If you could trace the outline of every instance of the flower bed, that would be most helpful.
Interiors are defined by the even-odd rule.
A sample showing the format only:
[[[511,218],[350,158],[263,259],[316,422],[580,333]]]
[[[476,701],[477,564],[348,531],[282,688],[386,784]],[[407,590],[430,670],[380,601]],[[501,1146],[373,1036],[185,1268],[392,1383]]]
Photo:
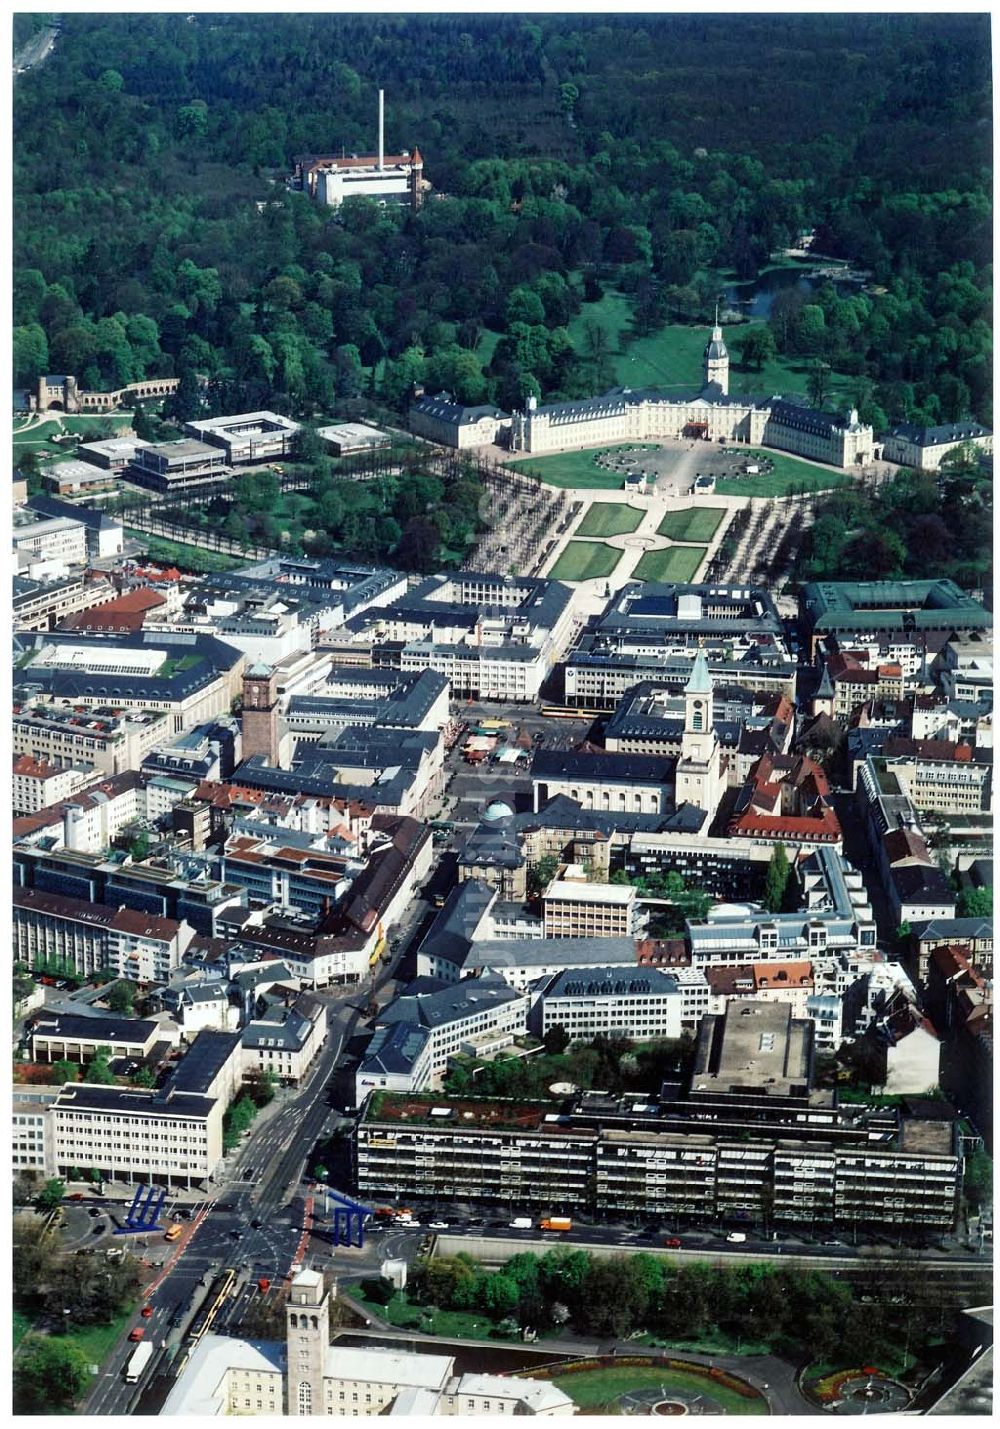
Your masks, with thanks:
[[[863,1376],[878,1376],[885,1379],[892,1378],[876,1366],[846,1368],[826,1375],[806,1386],[809,1393],[822,1404],[829,1404],[840,1400],[843,1386],[850,1381]]]

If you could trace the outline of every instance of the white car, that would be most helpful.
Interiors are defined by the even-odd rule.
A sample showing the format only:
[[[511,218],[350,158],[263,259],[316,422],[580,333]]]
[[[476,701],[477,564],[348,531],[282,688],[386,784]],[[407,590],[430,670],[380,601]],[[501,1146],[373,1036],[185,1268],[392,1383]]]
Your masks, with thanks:
[[[449,1223],[442,1221],[433,1221],[429,1223],[429,1228],[433,1230],[444,1230],[449,1229]]]

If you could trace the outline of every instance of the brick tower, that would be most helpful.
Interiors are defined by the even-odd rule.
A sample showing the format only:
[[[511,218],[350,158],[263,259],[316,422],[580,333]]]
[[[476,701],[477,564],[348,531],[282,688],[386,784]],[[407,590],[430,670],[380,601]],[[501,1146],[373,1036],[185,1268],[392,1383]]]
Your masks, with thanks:
[[[280,722],[275,673],[271,667],[259,662],[249,667],[243,674],[242,752],[243,759],[262,754],[271,766],[277,767],[279,762]]]

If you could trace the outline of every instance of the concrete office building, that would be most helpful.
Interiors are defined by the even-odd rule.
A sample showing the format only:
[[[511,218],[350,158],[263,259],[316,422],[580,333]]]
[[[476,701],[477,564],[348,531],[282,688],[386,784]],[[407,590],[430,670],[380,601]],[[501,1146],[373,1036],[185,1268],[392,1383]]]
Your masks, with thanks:
[[[56,1169],[52,1119],[49,1115],[49,1108],[59,1095],[59,1087],[27,1086],[15,1085],[12,1109],[12,1169],[15,1176],[24,1175],[39,1181],[55,1177]]]
[[[168,1185],[205,1186],[222,1159],[222,1122],[226,1103],[220,1098],[182,1091],[166,1090],[160,1092],[92,1085],[83,1083],[63,1086],[49,1112],[53,1130],[54,1158],[58,1174],[65,1177],[81,1166],[96,1168],[105,1178],[130,1182],[149,1181]]]
[[[253,465],[284,458],[292,454],[295,436],[300,431],[300,424],[273,412],[264,410],[236,415],[185,422],[183,431],[198,441],[221,449],[225,454],[227,464],[232,467]]]
[[[535,699],[558,654],[568,642],[573,623],[574,595],[568,587],[556,581],[465,571],[430,576],[405,596],[388,604],[371,605],[364,613],[346,620],[344,640],[370,649],[370,664],[403,671],[436,670],[450,681],[453,696],[526,702]]]
[[[124,527],[122,521],[97,507],[76,505],[49,495],[39,494],[31,499],[31,510],[42,519],[69,520],[81,523],[83,527],[87,559],[95,561],[122,555],[123,549]]]
[[[316,429],[316,434],[323,442],[328,452],[333,456],[341,457],[388,448],[393,442],[390,434],[367,423],[341,423]]]
[[[543,893],[544,934],[548,938],[617,938],[639,936],[646,917],[638,903],[635,886],[588,883],[579,868],[569,868],[563,875],[552,880]]]
[[[93,769],[56,766],[39,760],[28,753],[14,756],[12,767],[13,810],[15,817],[33,814],[61,800],[66,799],[95,781]]]
[[[93,468],[120,476],[133,459],[137,451],[150,444],[135,437],[118,437],[91,442],[80,443],[77,448],[77,455],[80,460]]]
[[[626,1037],[637,1042],[680,1038],[682,1030],[682,996],[675,977],[656,969],[625,969],[605,966],[561,972],[535,983],[531,990],[530,1028],[537,1035],[543,1037],[555,1026],[561,1026],[572,1040],[588,1041],[597,1036]]]
[[[139,768],[147,752],[167,734],[166,713],[127,712],[117,708],[96,706],[80,716],[72,710],[41,704],[33,707],[30,703],[16,704],[11,728],[14,756],[28,755],[38,760],[59,765],[86,765],[101,773],[114,775]]]
[[[888,1226],[902,1222],[948,1231],[956,1222],[962,1176],[957,1120],[946,1106],[922,1102],[908,1110],[837,1105],[835,1094],[813,1087],[813,1023],[793,1018],[787,1005],[750,1001],[731,1004],[724,1016],[703,1018],[690,1082],[666,1099],[582,1093],[570,1105],[460,1102],[385,1095],[363,1113],[355,1129],[355,1175],[358,1194],[490,1201],[541,1211],[556,1209],[719,1219],[722,1223],[761,1222]]]
[[[14,515],[12,542],[13,553],[19,566],[26,566],[32,561],[43,559],[69,566],[85,564],[87,557],[86,527],[78,518],[65,516],[40,516],[33,509],[23,508]]]
[[[43,839],[51,849],[62,848],[88,852],[104,851],[123,829],[146,815],[145,791],[139,774],[130,771],[104,779],[95,778],[93,771],[85,786],[70,797],[47,806],[35,813],[15,817],[12,828],[15,844],[39,844]]]
[[[128,481],[163,495],[197,491],[222,480],[230,474],[230,466],[225,452],[218,447],[192,438],[182,438],[177,440],[154,444],[138,448],[125,473]]]
[[[111,1016],[78,1016],[62,1014],[41,1013],[32,1020],[25,1035],[30,1038],[31,1061],[36,1062],[54,1062],[63,1060],[81,1063],[90,1059],[103,1048],[107,1048],[113,1057],[142,1061],[149,1055],[157,1041],[172,1040],[157,1021]]]

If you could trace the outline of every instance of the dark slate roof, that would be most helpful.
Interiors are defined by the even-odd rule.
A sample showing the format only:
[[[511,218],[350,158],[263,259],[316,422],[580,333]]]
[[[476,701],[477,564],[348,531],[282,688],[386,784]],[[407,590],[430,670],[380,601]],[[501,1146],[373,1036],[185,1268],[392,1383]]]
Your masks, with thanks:
[[[899,896],[902,900],[921,899],[954,904],[955,894],[948,880],[937,866],[905,865],[891,868],[890,875]]]
[[[205,1119],[211,1114],[217,1103],[214,1097],[169,1089],[169,1085],[160,1092],[83,1083],[63,1085],[55,1104],[58,1109],[81,1109],[109,1113],[190,1117]]]
[[[612,959],[617,956],[621,965],[630,969],[637,965],[636,939],[632,937],[538,938],[477,940],[470,948],[464,965],[467,972],[476,968],[496,969],[553,965],[563,965],[605,968],[612,965]]]
[[[846,417],[839,414],[821,411],[793,402],[781,399],[775,399],[771,401],[769,421],[774,421],[793,429],[807,432],[822,437],[827,437],[832,431],[844,429],[849,425]]]
[[[458,403],[448,393],[441,393],[436,396],[423,395],[410,403],[410,411],[425,414],[440,420],[450,422],[457,426],[474,424],[484,417],[490,417],[499,420],[510,420],[510,415],[493,405],[468,406]]]
[[[280,1049],[294,1051],[300,1050],[308,1040],[312,1027],[311,1022],[294,1009],[275,1008],[264,1017],[250,1022],[244,1030],[242,1036],[243,1047],[253,1049]]]
[[[947,443],[956,443],[990,435],[989,430],[973,421],[966,421],[933,426],[921,426],[910,423],[896,423],[888,431],[888,437],[897,437],[923,447],[939,445]]]
[[[544,999],[560,997],[662,996],[676,993],[678,986],[676,978],[660,969],[639,967],[624,969],[620,966],[599,966],[582,969],[568,969],[555,975],[544,989]]]
[[[338,669],[331,673],[331,679],[342,685],[358,684],[368,687],[377,682],[383,687],[375,696],[322,695],[294,696],[289,701],[286,718],[292,727],[320,726],[324,723],[369,721],[406,727],[417,727],[448,684],[446,677],[433,670],[411,672]]]
[[[231,981],[243,992],[249,991],[262,984],[270,984],[293,981],[293,975],[284,963],[279,960],[269,960],[265,966],[242,970],[234,975]]]
[[[403,1021],[382,1026],[376,1029],[356,1073],[357,1078],[363,1078],[366,1072],[405,1075],[409,1074],[429,1042],[431,1033],[425,1028]]]
[[[919,942],[943,940],[950,941],[960,944],[969,941],[993,940],[993,925],[991,920],[973,917],[964,918],[936,919],[925,922],[917,922],[912,925],[913,934]]]
[[[61,500],[46,494],[38,494],[30,499],[29,505],[31,510],[43,516],[54,517],[67,517],[78,521],[90,530],[108,529],[121,524],[118,520],[99,508],[90,508]]]
[[[478,978],[467,978],[453,984],[447,984],[436,991],[426,993],[412,992],[407,988],[386,1007],[378,1020],[383,1024],[399,1022],[425,1027],[429,1030],[471,1018],[488,1009],[500,1007],[524,997],[501,977],[488,975]]]
[[[541,749],[535,753],[531,771],[533,780],[558,779],[578,779],[590,782],[627,783],[672,783],[677,761],[670,757],[620,753],[583,753]]]
[[[40,686],[54,696],[72,701],[81,696],[105,698],[111,704],[123,699],[146,699],[150,701],[176,701],[192,695],[238,663],[243,657],[241,652],[213,636],[199,633],[143,630],[111,636],[59,631],[31,632],[14,635],[14,660],[50,645],[64,644],[104,651],[110,648],[132,649],[163,648],[169,661],[190,658],[191,664],[163,675],[123,674],[90,671],[85,669],[58,669],[38,667],[32,662],[15,671],[15,686]]]
[[[293,593],[297,600],[306,600],[329,605],[331,596],[349,613],[356,605],[373,600],[400,580],[400,573],[389,568],[367,567],[330,558],[312,559],[305,557],[275,556],[233,572],[205,578],[200,584],[200,588],[250,590],[269,590],[286,598]]]
[[[616,831],[645,832],[697,832],[704,822],[705,812],[686,802],[678,806],[672,811],[661,813],[637,813],[615,812],[584,809],[579,802],[565,795],[558,795],[547,801],[539,813],[529,812],[516,815],[509,826],[519,831],[535,828],[570,829],[577,832],[590,831],[600,832],[608,836]]]
[[[520,868],[526,862],[516,839],[508,828],[511,818],[496,821],[482,822],[468,835],[458,860],[461,866],[478,866]]]
[[[140,1020],[103,1014],[96,1016],[62,1015],[42,1011],[35,1017],[31,1027],[31,1035],[69,1039],[80,1038],[105,1040],[113,1049],[114,1044],[123,1042],[140,1043],[147,1041],[157,1030],[157,1024],[150,1020]]]
[[[461,965],[472,943],[474,935],[484,915],[496,900],[496,892],[481,880],[468,879],[452,890],[443,908],[439,911],[418,950],[418,956],[422,953]]]
[[[239,1045],[241,1034],[209,1030],[199,1032],[192,1045],[166,1083],[164,1093],[174,1091],[206,1095],[209,1087]]]

